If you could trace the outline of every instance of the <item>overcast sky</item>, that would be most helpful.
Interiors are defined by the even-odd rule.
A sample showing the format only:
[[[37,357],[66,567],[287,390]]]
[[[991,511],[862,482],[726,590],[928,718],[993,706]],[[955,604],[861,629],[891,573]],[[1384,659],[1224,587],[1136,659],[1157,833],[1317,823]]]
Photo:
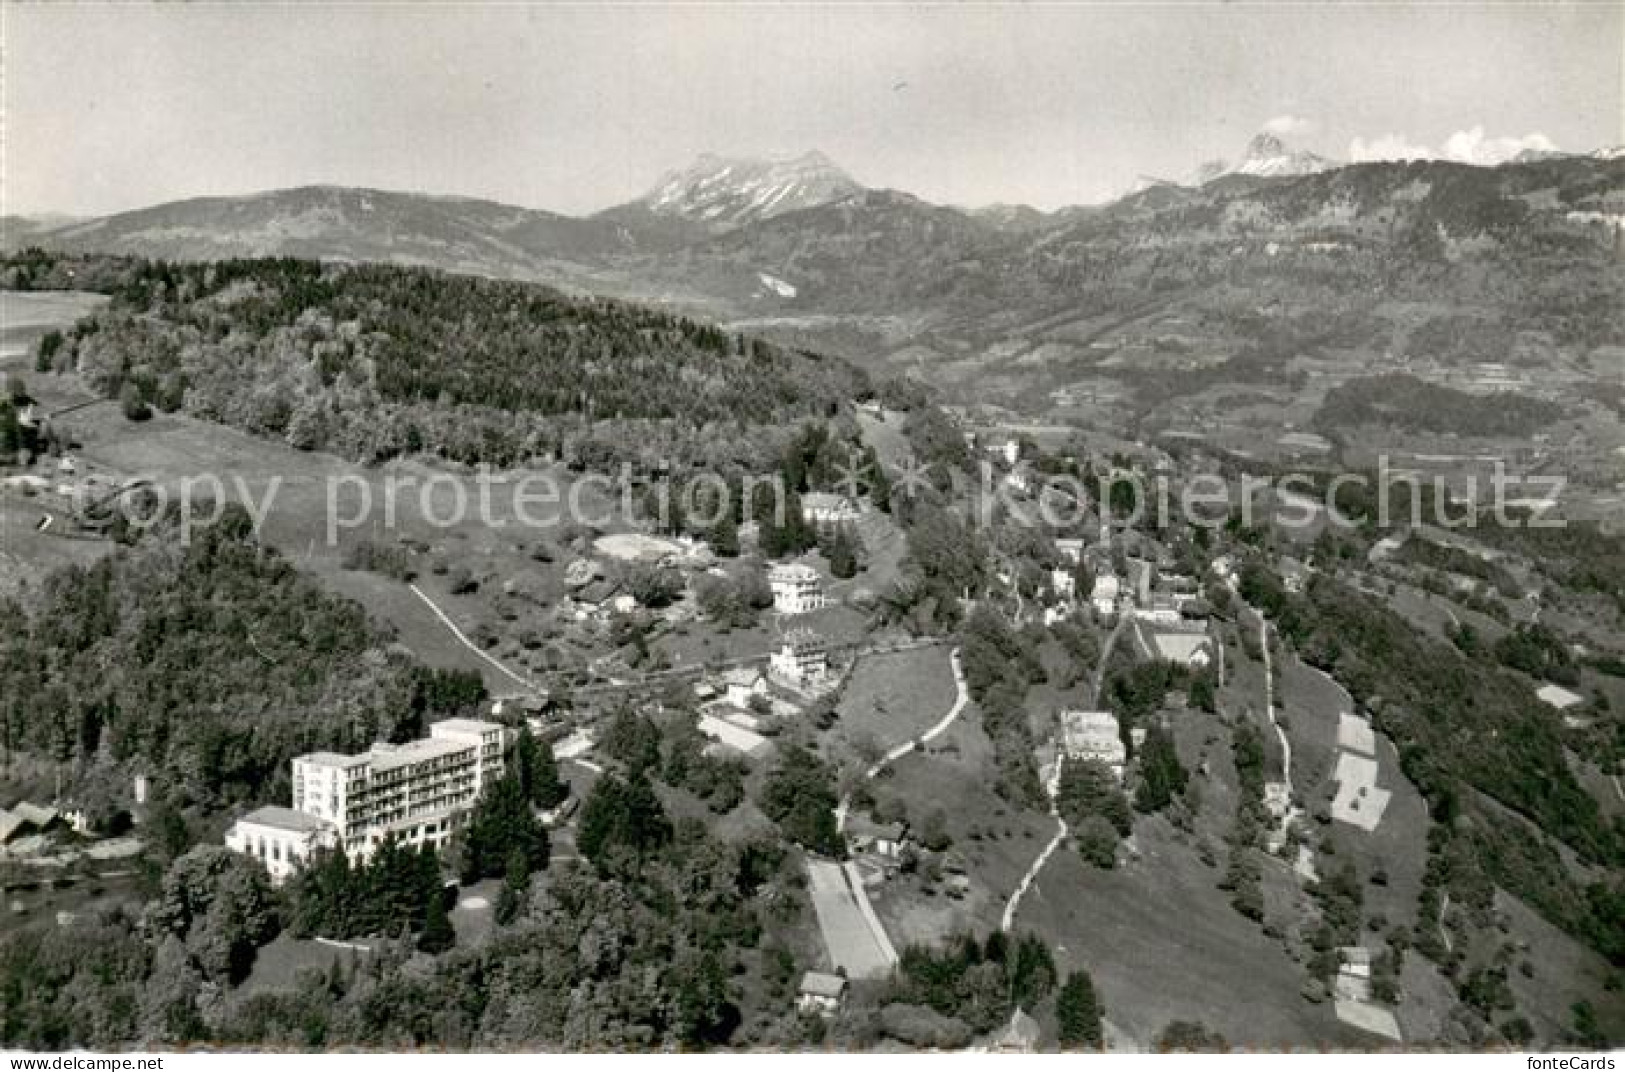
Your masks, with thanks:
[[[195,195],[243,192],[320,182],[471,195],[578,214],[627,200],[703,151],[753,155],[822,149],[866,185],[897,187],[943,203],[1029,202],[1045,208],[1107,199],[1146,175],[1183,179],[1203,160],[1238,157],[1250,136],[1268,124],[1304,147],[1340,158],[1426,154],[1489,161],[1526,145],[1584,149],[1622,142],[1624,5],[1370,5],[890,6],[669,4],[656,7],[413,5],[21,5],[3,4],[5,154],[0,170],[3,211],[97,214]]]

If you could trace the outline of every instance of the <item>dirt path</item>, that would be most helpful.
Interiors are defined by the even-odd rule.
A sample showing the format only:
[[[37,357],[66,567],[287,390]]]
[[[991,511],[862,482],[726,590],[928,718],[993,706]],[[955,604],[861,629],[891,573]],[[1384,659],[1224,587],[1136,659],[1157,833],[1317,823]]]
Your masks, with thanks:
[[[944,717],[918,737],[904,742],[889,751],[865,771],[860,781],[870,781],[893,762],[944,733],[961,714],[970,700],[960,664],[960,654],[957,648],[950,653],[950,661],[955,681],[957,693],[954,704]],[[844,831],[851,795],[850,791],[839,803],[835,812],[838,831]]]
[[[414,584],[408,584],[409,589],[431,609],[439,619],[465,647],[494,668],[526,689],[534,691],[538,688],[536,684],[505,665],[474,644],[466,635],[426,593]]]
[[[1064,766],[1064,755],[1058,748],[1056,764],[1047,789],[1050,800],[1050,813],[1057,823],[1056,833],[1040,852],[1023,876],[1007,903],[1001,918],[1001,931],[1011,931],[1022,899],[1034,883],[1048,861],[1064,842],[1069,832],[1068,825],[1059,814],[1056,802],[1060,781]],[[1113,651],[1128,621],[1125,617],[1119,619],[1103,646],[1090,689],[1090,704],[1097,705],[1102,687],[1105,671]]]

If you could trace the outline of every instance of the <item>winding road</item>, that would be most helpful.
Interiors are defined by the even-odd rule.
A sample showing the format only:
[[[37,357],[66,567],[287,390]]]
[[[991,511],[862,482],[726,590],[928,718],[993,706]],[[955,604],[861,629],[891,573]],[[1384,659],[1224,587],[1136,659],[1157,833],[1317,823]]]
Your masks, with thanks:
[[[870,900],[861,874],[852,860],[842,864],[809,856],[804,859],[816,914],[831,963],[860,978],[882,976],[898,962],[897,953]],[[863,773],[835,808],[837,831],[844,831],[852,793],[858,784],[875,778],[885,767],[946,732],[968,704],[969,697],[960,662],[960,651],[955,648],[949,655],[956,686],[956,699],[948,713],[920,736],[897,745]]]

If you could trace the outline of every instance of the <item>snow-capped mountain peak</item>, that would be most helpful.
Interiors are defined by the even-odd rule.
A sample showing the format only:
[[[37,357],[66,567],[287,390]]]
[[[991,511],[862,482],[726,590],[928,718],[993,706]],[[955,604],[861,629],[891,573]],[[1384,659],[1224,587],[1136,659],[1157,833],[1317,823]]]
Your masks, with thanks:
[[[1259,176],[1297,176],[1317,173],[1335,166],[1333,162],[1308,151],[1289,149],[1278,136],[1266,131],[1258,134],[1252,139],[1241,162],[1232,170],[1236,173]]]
[[[1234,174],[1267,177],[1289,177],[1313,174],[1340,166],[1336,162],[1307,151],[1291,149],[1278,135],[1265,131],[1253,137],[1240,161],[1232,166],[1221,160],[1209,161],[1199,166],[1192,184],[1200,186],[1226,175]]]
[[[792,158],[774,159],[727,157],[707,152],[687,167],[667,174],[637,203],[656,215],[680,217],[724,229],[837,201],[862,191],[860,186],[821,152],[813,151]]]

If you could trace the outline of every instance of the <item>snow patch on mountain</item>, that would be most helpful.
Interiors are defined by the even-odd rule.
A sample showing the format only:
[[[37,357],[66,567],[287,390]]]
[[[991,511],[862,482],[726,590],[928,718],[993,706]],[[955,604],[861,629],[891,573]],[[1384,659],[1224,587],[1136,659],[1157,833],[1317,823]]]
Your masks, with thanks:
[[[787,159],[730,158],[706,153],[687,168],[669,173],[638,203],[657,215],[685,218],[720,227],[733,227],[839,201],[862,191],[861,187],[823,154],[815,151]]]
[[[1277,133],[1267,128],[1255,136],[1250,142],[1242,159],[1233,166],[1222,160],[1214,160],[1199,165],[1192,185],[1201,186],[1227,175],[1236,174],[1263,177],[1293,177],[1319,173],[1340,166],[1337,162],[1307,151],[1290,149]],[[1272,121],[1279,128],[1280,123]]]
[[[758,278],[767,289],[782,298],[795,298],[798,292],[795,286],[783,280],[766,273],[758,273]]]

